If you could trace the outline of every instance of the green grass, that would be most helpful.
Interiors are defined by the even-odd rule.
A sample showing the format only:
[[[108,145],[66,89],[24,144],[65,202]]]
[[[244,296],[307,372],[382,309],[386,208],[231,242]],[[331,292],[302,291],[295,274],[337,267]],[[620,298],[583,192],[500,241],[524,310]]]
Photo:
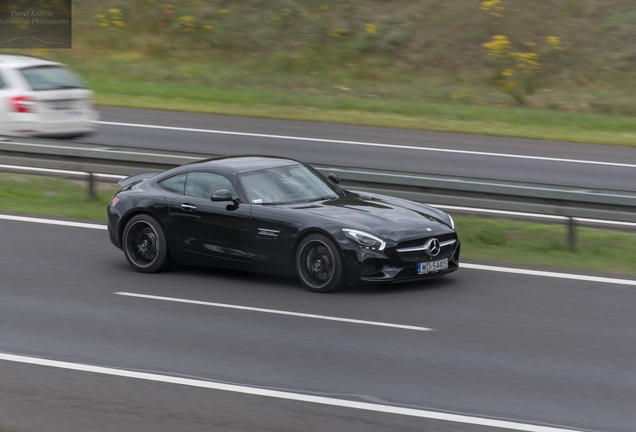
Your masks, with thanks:
[[[106,221],[106,206],[112,195],[120,188],[116,185],[108,184],[98,184],[96,198],[88,198],[87,182],[72,180],[60,177],[35,176],[1,173],[0,178],[0,209],[4,211],[61,217]]]
[[[636,263],[633,259],[634,244],[636,244],[636,234],[579,227],[577,231],[577,253],[567,251],[567,229],[565,225],[533,223],[523,221],[495,218],[485,218],[455,215],[454,219],[462,242],[462,259],[498,262],[565,269],[603,272],[636,276]],[[0,211],[73,218],[106,222],[105,206],[118,187],[111,184],[99,184],[97,197],[91,200],[87,196],[87,184],[83,182],[63,178],[8,174],[0,174]]]
[[[505,262],[524,265],[632,275],[636,275],[636,263],[633,259],[636,233],[576,227],[576,252],[569,252],[567,239],[568,227],[564,224],[553,224],[535,223],[499,218],[484,218],[465,216],[456,216],[455,220],[458,233],[462,242],[462,254],[465,259]]]

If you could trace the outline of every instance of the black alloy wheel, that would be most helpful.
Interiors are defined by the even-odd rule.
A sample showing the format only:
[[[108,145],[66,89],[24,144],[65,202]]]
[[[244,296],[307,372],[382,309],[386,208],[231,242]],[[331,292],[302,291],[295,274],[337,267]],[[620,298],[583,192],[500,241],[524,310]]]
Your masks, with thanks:
[[[163,270],[170,266],[172,263],[168,252],[166,238],[160,225],[153,217],[145,214],[134,216],[128,223],[124,231],[123,238],[124,253],[128,261],[135,270],[146,273],[151,273]]]
[[[295,264],[297,274],[303,285],[311,291],[323,293],[333,291],[343,286],[343,276],[342,259],[336,245],[330,239],[323,235],[319,234],[311,234],[302,241],[297,250]]]

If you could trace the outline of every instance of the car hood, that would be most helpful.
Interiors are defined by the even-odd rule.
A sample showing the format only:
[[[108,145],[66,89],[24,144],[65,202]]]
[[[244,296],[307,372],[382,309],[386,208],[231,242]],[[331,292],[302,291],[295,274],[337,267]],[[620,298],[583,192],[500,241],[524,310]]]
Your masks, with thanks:
[[[379,234],[388,234],[402,231],[415,230],[434,226],[444,223],[436,215],[428,211],[426,206],[402,200],[375,194],[348,194],[347,196],[336,199],[296,206],[293,209],[340,221],[343,227],[360,228],[365,228]]]

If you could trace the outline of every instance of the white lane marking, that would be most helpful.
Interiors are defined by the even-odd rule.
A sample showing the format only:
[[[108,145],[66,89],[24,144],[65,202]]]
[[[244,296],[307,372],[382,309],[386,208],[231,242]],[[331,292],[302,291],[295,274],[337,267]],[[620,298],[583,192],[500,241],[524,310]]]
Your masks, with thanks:
[[[554,215],[548,215],[535,213],[531,213],[511,211],[498,210],[478,208],[465,207],[448,205],[441,205],[430,203],[425,203],[425,204],[436,208],[448,210],[468,211],[469,212],[482,213],[504,215],[519,216],[544,219],[557,220],[567,220],[569,217]]]
[[[28,217],[0,214],[0,220],[8,220],[35,223],[54,225],[74,227],[82,228],[104,230],[108,230],[106,225],[87,223],[67,221],[47,219],[42,218]]]
[[[498,210],[466,207],[447,205],[429,204],[426,204],[440,209],[464,211],[472,213],[482,213],[502,215],[518,216],[530,218],[567,221],[570,217],[563,216],[521,212]],[[587,223],[600,224],[630,227],[636,227],[636,223],[628,222],[582,218],[574,217],[573,220]]]
[[[105,367],[31,357],[0,353],[0,360],[47,367],[136,379],[237,393],[324,405],[355,409],[413,417],[483,426],[527,432],[580,432],[578,430],[528,424],[524,423],[491,419],[466,415],[452,414],[440,412],[355,401],[259,388],[221,383],[217,382],[186,378]]]
[[[587,281],[621,285],[636,286],[636,281],[633,280],[623,279],[591,276],[565,273],[542,271],[484,265],[462,262],[460,267],[470,269],[507,273],[521,274],[525,275]],[[9,220],[45,224],[58,225],[92,229],[107,230],[107,226],[105,225],[65,221],[47,219],[0,214],[0,220]],[[606,221],[588,220],[596,222],[612,222]]]
[[[573,274],[553,272],[532,270],[485,265],[464,263],[460,263],[460,267],[469,269],[478,270],[491,271],[495,272],[516,274],[555,278],[561,279],[576,280],[621,285],[636,286],[636,280],[610,278]]]
[[[315,142],[319,142],[362,146],[412,150],[445,153],[464,154],[472,155],[534,160],[607,166],[619,167],[636,168],[636,164],[573,159],[511,154],[451,149],[445,149],[404,145],[342,140],[327,139],[303,137],[229,131],[154,125],[99,121],[99,124],[107,125],[180,131],[253,137]]]
[[[184,299],[151,295],[123,292],[116,292],[113,294],[124,296],[143,298],[147,299],[167,301],[199,305],[249,311],[291,316],[332,321],[344,322],[367,325],[396,328],[409,330],[424,331],[430,331],[433,329],[429,328],[381,322],[369,321],[345,318],[321,315],[294,312],[261,308],[243,306],[230,304],[217,303]]]

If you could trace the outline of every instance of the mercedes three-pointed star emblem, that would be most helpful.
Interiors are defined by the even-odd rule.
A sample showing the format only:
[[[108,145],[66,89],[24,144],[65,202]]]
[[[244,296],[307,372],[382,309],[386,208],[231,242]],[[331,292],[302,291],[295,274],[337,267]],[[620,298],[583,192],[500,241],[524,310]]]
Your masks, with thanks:
[[[441,249],[439,240],[435,238],[431,238],[433,239],[429,239],[425,244],[425,248],[426,246],[425,252],[428,256],[433,257],[437,256],[440,252]]]

